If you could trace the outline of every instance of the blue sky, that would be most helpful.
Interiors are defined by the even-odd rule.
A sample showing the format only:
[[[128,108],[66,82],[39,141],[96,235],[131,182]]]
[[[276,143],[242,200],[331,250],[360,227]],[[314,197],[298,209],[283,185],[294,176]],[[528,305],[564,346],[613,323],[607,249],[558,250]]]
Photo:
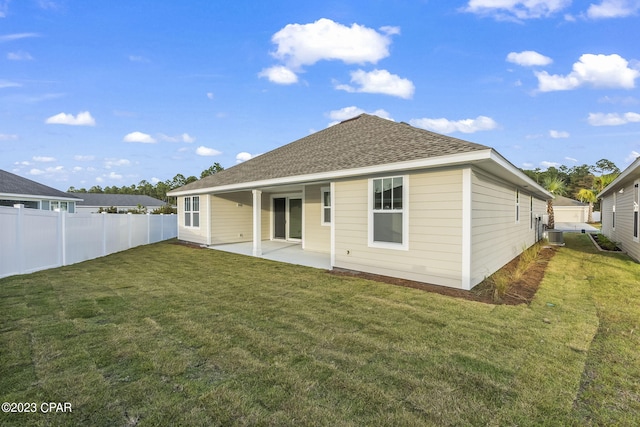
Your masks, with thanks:
[[[216,161],[226,168],[360,113],[365,112],[493,147],[518,167],[546,169],[549,165],[582,165],[606,158],[625,168],[640,152],[640,0],[481,0],[461,1],[410,0],[234,2],[142,0],[120,1],[93,0],[0,0],[0,168],[57,188],[126,185],[170,179],[178,173],[197,176]]]

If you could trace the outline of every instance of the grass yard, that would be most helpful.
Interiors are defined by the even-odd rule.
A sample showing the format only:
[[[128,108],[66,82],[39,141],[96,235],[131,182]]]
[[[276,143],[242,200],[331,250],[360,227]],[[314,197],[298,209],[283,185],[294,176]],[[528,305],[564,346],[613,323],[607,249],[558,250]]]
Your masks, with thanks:
[[[139,426],[172,425],[349,425],[635,425],[640,418],[640,266],[621,254],[599,254],[585,235],[565,235],[566,244],[550,262],[544,280],[532,305],[506,306],[484,304],[356,278],[334,276],[322,271],[209,250],[201,250],[165,242],[58,269],[0,279],[0,402],[36,402],[37,413],[0,413],[0,425]],[[42,402],[71,403],[72,413],[42,413]]]

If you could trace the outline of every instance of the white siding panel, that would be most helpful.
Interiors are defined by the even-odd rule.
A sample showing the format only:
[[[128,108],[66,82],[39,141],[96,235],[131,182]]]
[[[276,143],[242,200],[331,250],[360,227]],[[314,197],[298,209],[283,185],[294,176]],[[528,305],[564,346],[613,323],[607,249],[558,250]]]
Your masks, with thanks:
[[[533,230],[530,225],[530,194],[523,189],[519,189],[520,197],[519,222],[516,221],[516,187],[478,170],[472,169],[472,245],[471,286],[474,286],[509,262],[536,241],[535,221]],[[533,214],[539,216],[546,212],[546,201],[534,198]]]
[[[330,235],[331,229],[330,225],[322,225],[322,195],[321,190],[325,187],[329,187],[329,183],[322,185],[310,185],[305,187],[305,204],[304,209],[305,233],[303,237],[305,250],[327,253],[330,253]]]
[[[462,174],[461,169],[422,172],[409,174],[408,185],[409,213],[408,217],[409,233],[409,250],[399,250],[368,247],[368,179],[363,179],[335,182],[335,205],[336,267],[407,279],[459,288],[461,287],[461,236],[462,200],[461,196]]]
[[[634,183],[624,186],[623,192],[616,193],[616,201],[615,230],[612,229],[612,217],[613,195],[609,195],[603,200],[602,215],[602,232],[633,258],[640,262],[640,242],[634,241],[633,234],[633,215],[634,193]]]

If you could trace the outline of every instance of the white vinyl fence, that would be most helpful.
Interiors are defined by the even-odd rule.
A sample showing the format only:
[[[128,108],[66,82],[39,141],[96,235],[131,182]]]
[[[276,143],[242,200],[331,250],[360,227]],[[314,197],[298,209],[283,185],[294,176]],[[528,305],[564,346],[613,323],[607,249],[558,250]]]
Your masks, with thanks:
[[[17,207],[0,207],[0,278],[17,274],[22,274],[76,263],[143,245],[177,237],[177,215],[92,214],[56,212],[25,208],[18,204]]]

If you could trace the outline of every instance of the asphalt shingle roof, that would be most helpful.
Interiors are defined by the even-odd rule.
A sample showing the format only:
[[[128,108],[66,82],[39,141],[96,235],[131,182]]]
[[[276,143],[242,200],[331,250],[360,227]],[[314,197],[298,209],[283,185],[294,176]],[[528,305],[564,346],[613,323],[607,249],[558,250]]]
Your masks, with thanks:
[[[70,195],[75,194],[83,199],[83,201],[76,202],[78,206],[95,206],[100,207],[123,206],[137,206],[138,204],[146,207],[149,206],[161,206],[166,204],[162,201],[146,195],[109,194],[99,193],[66,193]]]
[[[588,204],[580,202],[580,201],[572,199],[562,196],[555,196],[553,203],[554,206],[566,206],[583,207],[588,206]]]
[[[77,199],[78,197],[28,179],[19,176],[3,170],[0,170],[0,193],[20,195],[43,196],[54,198]]]
[[[393,163],[490,149],[490,147],[446,136],[367,114],[363,114],[278,148],[237,165],[184,186],[173,191],[185,191],[271,179],[359,168]]]

